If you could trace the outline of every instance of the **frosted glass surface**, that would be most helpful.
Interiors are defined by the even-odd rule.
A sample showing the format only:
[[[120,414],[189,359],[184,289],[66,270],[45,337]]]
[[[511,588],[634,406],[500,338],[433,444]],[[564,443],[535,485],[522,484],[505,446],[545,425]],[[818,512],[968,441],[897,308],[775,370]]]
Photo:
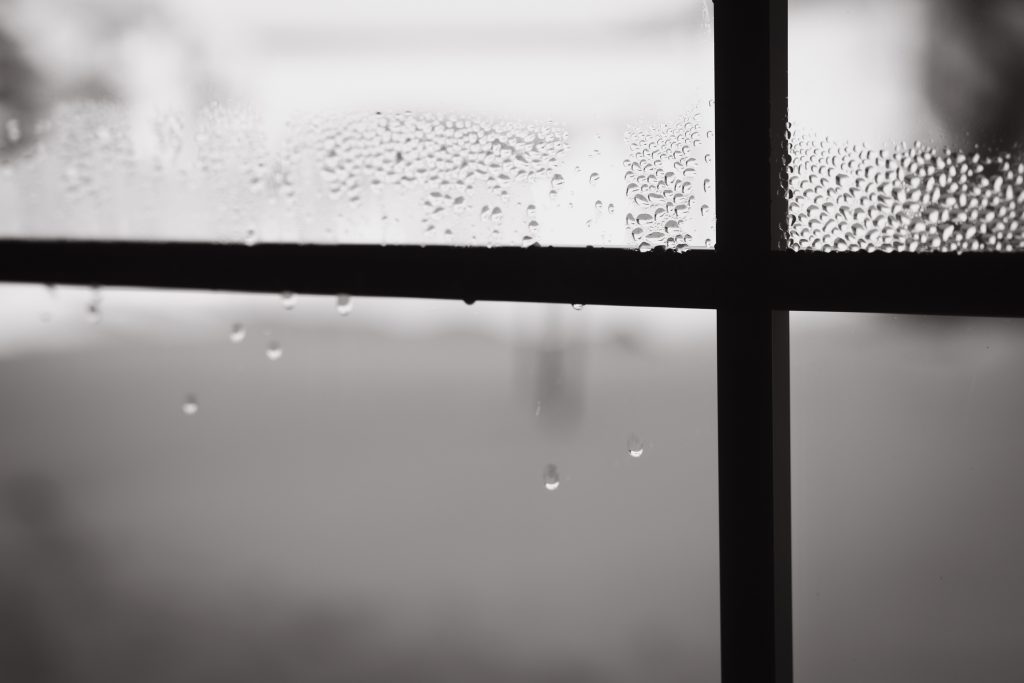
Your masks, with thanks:
[[[317,0],[13,0],[0,7],[0,67],[11,84],[0,93],[0,236],[124,239],[503,245],[579,245],[681,249],[714,244],[712,12],[706,0],[621,2],[610,0],[480,0],[336,2]]]
[[[1024,403],[1024,328],[1022,321],[838,314],[793,314],[792,321],[792,470],[795,681],[901,683],[905,681],[1013,683],[1024,667],[1024,541],[1019,522],[1024,512],[1021,408]]]
[[[0,680],[83,683],[224,681],[513,682],[719,681],[719,649],[714,315],[710,312],[319,297],[72,289],[0,287],[0,614],[0,631],[20,656],[0,656]]]

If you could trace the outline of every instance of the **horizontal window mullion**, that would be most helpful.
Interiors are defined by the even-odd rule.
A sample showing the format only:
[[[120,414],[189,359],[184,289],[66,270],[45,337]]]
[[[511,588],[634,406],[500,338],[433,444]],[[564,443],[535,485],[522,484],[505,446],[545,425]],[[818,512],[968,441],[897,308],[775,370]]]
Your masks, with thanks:
[[[1024,317],[1024,253],[916,254],[911,253],[853,252],[849,253],[777,252],[769,256],[772,285],[771,299],[773,308],[791,310],[978,316]]]
[[[235,244],[0,240],[0,281],[37,282],[86,285],[278,292],[285,290],[308,294],[333,294],[341,292],[357,295],[474,300],[491,300],[699,308],[714,308],[719,301],[716,291],[717,254],[713,251],[642,253],[626,249],[533,247],[479,248],[430,246],[324,245],[266,244],[250,247]]]

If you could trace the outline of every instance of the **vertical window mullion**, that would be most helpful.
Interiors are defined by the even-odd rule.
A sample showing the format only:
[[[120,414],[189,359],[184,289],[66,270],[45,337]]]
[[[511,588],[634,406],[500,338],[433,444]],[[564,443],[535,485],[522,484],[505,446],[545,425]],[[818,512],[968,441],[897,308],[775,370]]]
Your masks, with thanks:
[[[786,215],[785,138],[787,111],[785,88],[787,75],[786,0],[753,3],[719,0],[715,5],[717,248],[723,297],[718,313],[719,503],[722,683],[792,683],[792,639],[788,311],[772,311],[770,256],[773,248],[784,247]]]

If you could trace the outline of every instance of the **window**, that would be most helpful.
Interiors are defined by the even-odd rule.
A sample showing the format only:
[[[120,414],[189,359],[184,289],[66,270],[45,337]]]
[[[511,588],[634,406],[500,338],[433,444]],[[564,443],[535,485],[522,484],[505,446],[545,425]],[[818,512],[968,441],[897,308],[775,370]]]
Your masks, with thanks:
[[[859,250],[952,252],[985,251],[1021,250],[1021,103],[1019,95],[1024,61],[1024,20],[1020,3],[999,0],[983,2],[900,0],[794,0],[790,1],[791,177],[790,246],[796,249],[827,251]]]
[[[76,680],[192,681],[275,674],[290,681],[353,679],[391,681],[447,680],[712,681],[719,680],[715,427],[714,314],[668,309],[363,298],[307,296],[6,285],[0,288],[0,501],[0,589],[4,637],[21,642],[20,655],[0,658],[4,679]]]
[[[2,45],[10,60],[35,75],[18,78],[0,117],[2,235],[38,238],[186,240],[243,243],[530,245],[707,249],[714,241],[714,127],[711,10],[706,0],[621,2],[605,0],[415,2],[411,0],[321,2],[120,0],[84,5],[73,0],[15,1],[2,10],[10,29]],[[75,58],[82,51],[96,56],[90,61]]]
[[[806,238],[789,231],[791,179],[800,179],[799,137],[790,148],[787,104],[789,36],[793,34],[787,2],[747,3],[719,1],[714,11],[714,155],[715,233],[713,250],[646,249],[598,249],[573,247],[468,249],[445,246],[243,244],[39,242],[9,239],[0,244],[0,278],[11,281],[311,293],[486,300],[717,309],[718,487],[722,680],[726,683],[793,680],[790,488],[789,311],[891,312],[928,314],[1022,316],[1024,309],[1017,294],[1024,283],[1017,253],[886,253],[889,249],[853,249],[854,253],[825,253],[830,238]]]
[[[1021,430],[1017,414],[1022,401],[1020,320],[820,313],[793,315],[793,541],[795,678],[800,681],[905,681],[1013,680],[1020,668],[1019,642],[1024,596],[1018,582],[1024,559],[1015,521],[1020,518]]]

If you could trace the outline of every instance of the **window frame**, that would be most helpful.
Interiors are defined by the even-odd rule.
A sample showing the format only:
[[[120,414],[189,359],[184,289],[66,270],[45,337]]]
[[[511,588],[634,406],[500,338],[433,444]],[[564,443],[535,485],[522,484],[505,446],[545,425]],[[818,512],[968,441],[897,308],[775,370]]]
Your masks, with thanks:
[[[790,310],[1024,317],[1024,253],[949,254],[799,253],[786,250],[788,0],[749,3],[738,0],[714,1],[717,194],[717,247],[707,251],[642,253],[611,248],[398,246],[174,243],[0,240],[0,281],[190,289],[310,293],[425,298],[717,309],[719,524],[722,683],[791,682],[793,677],[790,476],[789,316]]]

